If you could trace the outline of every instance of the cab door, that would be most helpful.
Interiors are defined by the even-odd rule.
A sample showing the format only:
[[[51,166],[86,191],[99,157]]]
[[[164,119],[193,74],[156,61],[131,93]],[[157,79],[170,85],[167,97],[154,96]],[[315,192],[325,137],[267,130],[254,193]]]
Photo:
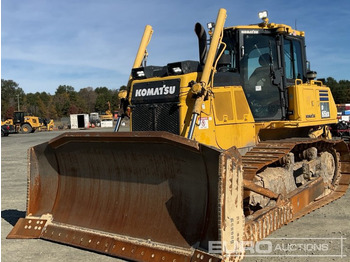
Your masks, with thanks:
[[[253,115],[256,121],[262,121],[281,120],[285,115],[284,110],[285,112],[284,98],[281,94],[283,91],[283,86],[282,75],[278,56],[277,37],[270,34],[266,34],[261,30],[247,30],[249,33],[241,33],[241,49],[240,70],[243,80],[243,87]]]

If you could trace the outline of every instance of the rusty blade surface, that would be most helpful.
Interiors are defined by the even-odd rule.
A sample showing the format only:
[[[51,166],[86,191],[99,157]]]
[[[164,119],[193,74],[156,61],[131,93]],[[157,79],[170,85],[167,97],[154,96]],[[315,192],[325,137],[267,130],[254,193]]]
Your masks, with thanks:
[[[40,238],[40,237],[45,226],[46,226],[47,220],[43,219],[32,219],[20,218],[17,223],[16,225],[11,231],[7,237],[9,239],[23,238],[21,239],[27,238],[31,239],[36,238]]]
[[[48,142],[29,149],[30,156],[26,223],[31,219],[48,218],[39,237],[51,240],[93,250],[111,255],[139,261],[151,261],[154,257],[172,259],[179,261],[189,261],[193,255],[198,253],[194,247],[208,251],[208,241],[218,241],[222,220],[219,213],[226,209],[220,206],[218,187],[222,180],[219,166],[227,165],[227,161],[236,162],[237,151],[224,153],[220,150],[205,146],[188,139],[162,132],[134,132],[130,133],[66,133]],[[15,226],[14,233],[8,237],[26,238],[31,234],[24,230],[22,222]],[[218,257],[207,254],[208,260],[217,261]],[[37,231],[31,236],[38,237]],[[238,168],[235,164],[232,172]],[[148,254],[147,259],[141,254]],[[99,245],[103,239],[103,246]]]

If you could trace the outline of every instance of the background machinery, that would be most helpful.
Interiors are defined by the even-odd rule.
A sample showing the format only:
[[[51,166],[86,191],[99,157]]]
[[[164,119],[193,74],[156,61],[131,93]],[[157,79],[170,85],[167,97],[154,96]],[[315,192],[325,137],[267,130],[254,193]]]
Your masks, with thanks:
[[[130,111],[130,133],[66,133],[48,142],[30,149],[30,177],[28,183],[27,217],[19,220],[8,238],[42,238],[136,261],[238,261],[244,256],[244,244],[253,244],[284,225],[342,196],[347,190],[350,180],[350,160],[348,147],[342,140],[332,140],[328,126],[337,122],[337,111],[329,88],[315,78],[316,73],[309,70],[306,58],[304,32],[295,30],[288,25],[269,23],[266,14],[261,13],[262,22],[256,25],[225,27],[226,10],[220,8],[216,22],[210,24],[210,45],[208,50],[205,30],[199,23],[194,27],[199,39],[200,61],[182,61],[161,66],[147,66],[143,63],[153,30],[150,26],[146,26],[126,90],[119,93],[123,105],[114,131],[118,131],[123,115]]]
[[[21,111],[15,111],[14,114],[13,119],[8,119],[4,121],[2,121],[2,124],[6,124],[15,126],[13,132],[29,133],[33,133],[37,130],[42,131],[52,131],[54,127],[54,121],[51,119],[40,118],[36,116],[34,116],[29,113]]]
[[[113,120],[114,122],[113,114],[112,114],[110,102],[109,101],[107,102],[108,108],[103,115],[102,113],[99,115],[100,119],[100,126],[103,127],[113,127]]]
[[[8,136],[10,133],[10,125],[6,124],[2,125],[1,126],[1,137]]]
[[[30,114],[26,112],[20,111],[15,111],[14,114],[13,119],[8,119],[3,122],[4,123],[15,126],[16,132],[27,133],[32,133],[34,132],[42,126],[39,117],[33,116]]]
[[[53,131],[55,124],[53,119],[39,118],[40,126],[39,130],[42,131]]]
[[[111,111],[111,108],[109,100],[107,103],[108,107],[108,109],[103,113],[105,114],[100,114],[100,116],[99,116],[101,121],[108,120],[113,120],[113,115]]]

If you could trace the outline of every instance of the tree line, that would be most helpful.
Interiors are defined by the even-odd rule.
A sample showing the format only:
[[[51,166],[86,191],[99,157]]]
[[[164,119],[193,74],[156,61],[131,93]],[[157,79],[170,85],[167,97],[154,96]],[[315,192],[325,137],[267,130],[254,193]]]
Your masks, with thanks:
[[[12,80],[7,80],[1,79],[1,118],[4,120],[13,117],[14,111],[24,111],[39,117],[50,119],[58,119],[63,117],[67,117],[71,114],[97,112],[102,113],[109,109],[108,102],[110,102],[111,110],[119,110],[118,91],[127,88],[122,85],[119,90],[112,90],[106,87],[99,87],[95,88],[89,87],[83,88],[76,92],[73,86],[65,85],[60,85],[56,90],[54,95],[44,92],[28,93],[27,95],[18,84]],[[350,103],[350,80],[340,80],[338,83],[333,77],[329,77],[325,80],[325,84],[330,87],[336,104]]]
[[[78,91],[75,91],[74,87],[67,85],[59,85],[53,95],[46,92],[39,92],[26,94],[18,84],[12,80],[7,80],[1,79],[1,118],[4,120],[13,117],[13,113],[16,111],[24,111],[39,117],[49,119],[59,119],[63,117],[67,117],[71,114],[88,113],[95,112],[104,113],[109,109],[108,101],[110,103],[111,111],[119,110],[118,91],[127,87],[121,86],[119,90],[112,90],[106,87],[99,87],[95,88],[89,87],[83,88]]]
[[[341,80],[338,82],[333,78],[332,77],[328,77],[325,82],[326,85],[330,87],[332,93],[336,104],[341,104],[350,103],[350,81],[348,80]]]

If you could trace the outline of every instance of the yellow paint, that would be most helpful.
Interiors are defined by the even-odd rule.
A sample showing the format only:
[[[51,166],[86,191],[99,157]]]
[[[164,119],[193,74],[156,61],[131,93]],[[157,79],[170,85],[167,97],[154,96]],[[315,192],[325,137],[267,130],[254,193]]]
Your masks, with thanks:
[[[337,123],[337,111],[335,103],[333,97],[329,88],[325,86],[319,81],[312,81],[309,83],[302,83],[301,80],[296,80],[295,85],[288,87],[289,99],[289,111],[293,113],[289,117],[292,121],[288,124],[298,124],[298,126],[323,125],[328,124]],[[329,107],[329,117],[322,117],[321,112],[322,112],[321,103],[328,103]],[[328,101],[320,101],[320,92],[328,95]]]
[[[259,133],[262,129],[277,130],[271,133],[271,139],[280,139],[286,134],[291,134],[295,131],[313,129],[337,122],[337,110],[330,90],[319,81],[311,81],[304,84],[301,79],[296,80],[294,85],[288,87],[289,104],[288,113],[288,120],[260,122],[255,122],[244,92],[242,86],[231,86],[215,87],[212,80],[215,70],[215,59],[221,39],[227,12],[220,8],[214,32],[209,31],[212,38],[203,72],[163,77],[157,77],[129,82],[131,86],[128,94],[132,94],[133,84],[164,80],[180,79],[179,112],[179,132],[181,136],[187,137],[192,117],[192,113],[199,114],[194,131],[193,139],[201,143],[219,148],[226,149],[234,146],[241,148],[254,146],[259,140]],[[230,27],[230,28],[246,30],[273,29],[282,34],[287,34],[304,37],[304,31],[298,31],[287,25],[270,23],[266,19],[265,22],[255,25]],[[136,64],[140,63],[153,30],[147,27],[143,38],[144,44],[140,46],[138,53],[139,58]],[[311,134],[317,137],[320,132],[315,132]],[[196,83],[190,87],[191,80]]]
[[[337,122],[337,113],[335,104],[329,88],[316,81],[312,81],[309,83],[303,83],[297,80],[295,85],[289,87],[289,111],[294,113],[289,116],[290,120],[261,122],[256,123],[251,112],[242,87],[236,86],[214,87],[208,95],[208,99],[201,104],[200,111],[193,137],[194,140],[212,146],[225,149],[235,146],[238,148],[243,148],[255,145],[259,139],[258,135],[261,129],[297,129],[303,127],[310,127],[321,126]],[[176,79],[180,79],[179,114],[179,135],[186,137],[190,123],[195,100],[188,84],[193,80],[197,82],[201,77],[201,73],[190,73],[190,74],[170,76],[161,78],[157,77],[151,79],[135,80],[132,84],[154,81]],[[320,90],[327,94],[330,114],[329,118],[322,118],[321,113]],[[274,139],[279,139],[279,137],[274,137]],[[130,93],[132,93],[132,85]]]
[[[225,149],[235,146],[238,148],[243,148],[249,146],[253,146],[256,142],[255,126],[254,119],[252,115],[243,91],[242,87],[238,86],[233,86],[229,87],[221,87],[212,89],[213,95],[205,102],[198,120],[193,139],[206,144]]]
[[[151,39],[153,32],[153,30],[151,26],[150,25],[146,25],[143,36],[141,40],[137,54],[135,58],[134,63],[132,68],[137,68],[141,66],[142,64],[142,62],[147,55],[147,51],[146,49]]]

